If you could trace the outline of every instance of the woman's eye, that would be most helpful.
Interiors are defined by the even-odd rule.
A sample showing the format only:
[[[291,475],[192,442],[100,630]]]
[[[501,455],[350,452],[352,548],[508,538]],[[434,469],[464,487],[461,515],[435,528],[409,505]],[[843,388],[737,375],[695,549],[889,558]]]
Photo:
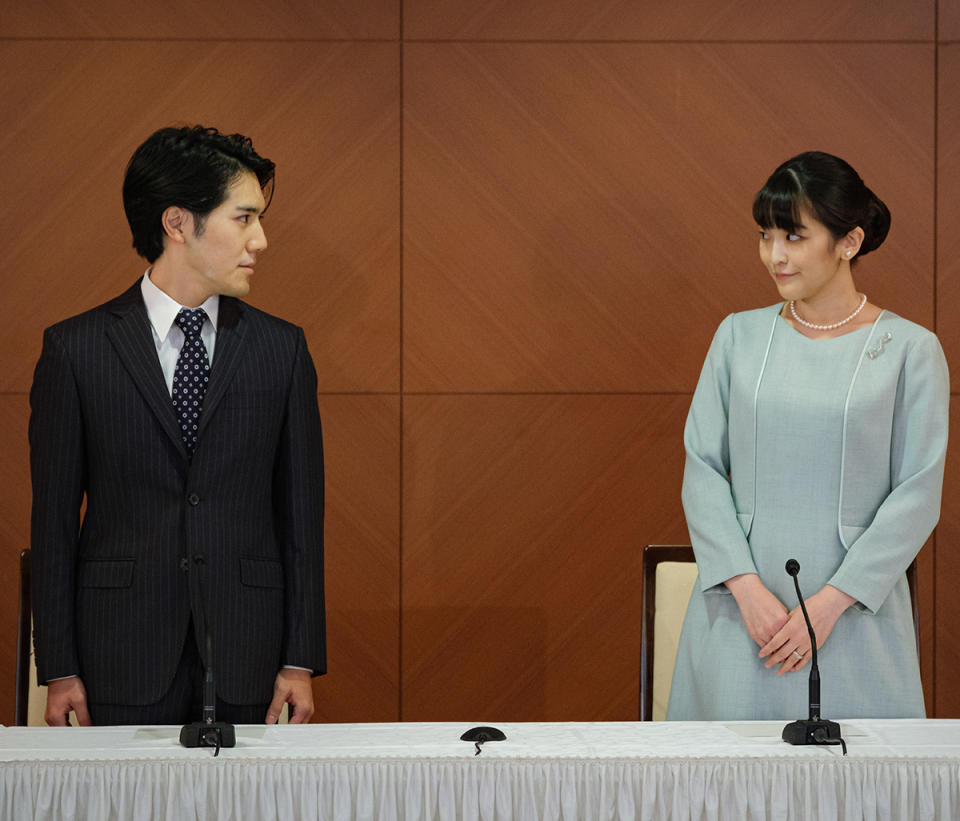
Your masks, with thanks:
[[[788,234],[787,239],[788,241],[793,242],[794,242],[799,240],[803,238],[799,235],[795,234]]]

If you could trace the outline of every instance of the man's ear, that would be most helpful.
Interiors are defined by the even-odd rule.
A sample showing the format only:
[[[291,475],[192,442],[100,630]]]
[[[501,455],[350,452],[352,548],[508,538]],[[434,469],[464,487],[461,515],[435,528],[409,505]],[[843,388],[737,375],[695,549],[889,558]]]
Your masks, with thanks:
[[[192,231],[193,215],[187,210],[178,206],[170,206],[162,213],[161,220],[165,235],[171,241],[178,244],[184,244],[189,231]]]

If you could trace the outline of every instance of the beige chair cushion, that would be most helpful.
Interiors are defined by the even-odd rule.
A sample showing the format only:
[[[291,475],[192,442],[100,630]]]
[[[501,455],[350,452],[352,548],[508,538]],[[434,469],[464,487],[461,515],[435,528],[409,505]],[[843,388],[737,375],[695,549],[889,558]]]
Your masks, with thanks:
[[[693,585],[697,577],[697,565],[692,562],[662,562],[656,568],[656,610],[654,622],[653,696],[652,719],[656,721],[665,719],[677,649],[683,621]]]
[[[37,672],[33,653],[31,648],[30,659],[30,687],[28,695],[28,726],[46,726],[44,715],[46,703],[47,688],[38,686],[37,681]]]

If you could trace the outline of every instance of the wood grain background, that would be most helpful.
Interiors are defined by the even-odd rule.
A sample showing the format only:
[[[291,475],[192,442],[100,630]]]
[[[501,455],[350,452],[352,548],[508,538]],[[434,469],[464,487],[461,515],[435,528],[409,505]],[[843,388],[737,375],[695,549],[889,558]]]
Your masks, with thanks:
[[[776,164],[802,149],[822,149],[847,157],[890,206],[894,217],[889,242],[858,269],[858,284],[876,302],[937,331],[956,371],[960,362],[960,0],[809,0],[785,6],[752,0],[582,3],[578,0],[291,0],[282,4],[120,0],[84,4],[50,0],[7,7],[0,19],[0,157],[4,259],[0,316],[0,587],[0,723],[13,722],[17,554],[29,538],[28,393],[44,326],[119,294],[146,267],[132,250],[119,196],[125,164],[135,146],[160,125],[202,123],[252,135],[259,150],[278,162],[277,194],[265,224],[271,246],[258,269],[250,301],[304,326],[318,370],[328,469],[327,571],[330,674],[315,682],[319,721],[466,720],[625,720],[637,717],[641,545],[688,541],[679,501],[684,417],[709,339],[724,314],[777,300],[757,257],[750,198]],[[960,633],[943,627],[959,620],[960,445],[950,450],[942,525],[921,556],[922,665],[930,715],[960,717]]]

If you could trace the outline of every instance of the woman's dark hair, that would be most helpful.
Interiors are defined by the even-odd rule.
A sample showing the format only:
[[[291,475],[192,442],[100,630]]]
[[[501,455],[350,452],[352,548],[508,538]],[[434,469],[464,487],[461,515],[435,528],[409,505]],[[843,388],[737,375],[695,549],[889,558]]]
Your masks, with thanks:
[[[195,216],[197,234],[202,233],[205,217],[226,199],[228,186],[245,172],[253,173],[272,199],[275,163],[257,154],[249,138],[239,134],[225,135],[214,129],[198,125],[191,127],[169,127],[158,130],[136,149],[128,164],[123,186],[124,209],[133,235],[133,247],[152,264],[162,254],[164,233],[161,221],[162,214],[169,206],[180,206]]]
[[[805,208],[830,231],[835,240],[841,239],[857,226],[861,227],[865,235],[857,256],[863,256],[881,245],[889,230],[891,217],[888,208],[866,185],[854,169],[842,159],[830,154],[815,151],[800,154],[786,161],[775,170],[755,197],[753,205],[753,217],[761,228],[775,227],[793,233],[801,222],[800,209]]]

